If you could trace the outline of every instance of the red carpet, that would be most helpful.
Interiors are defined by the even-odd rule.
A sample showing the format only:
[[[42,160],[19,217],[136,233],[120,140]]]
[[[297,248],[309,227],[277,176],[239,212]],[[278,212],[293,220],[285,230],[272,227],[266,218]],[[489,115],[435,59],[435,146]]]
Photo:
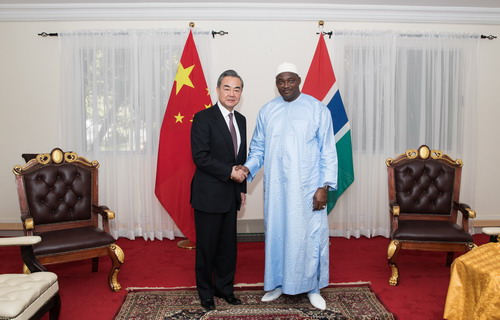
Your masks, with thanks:
[[[124,299],[127,287],[165,287],[194,286],[194,251],[177,248],[177,240],[145,241],[141,238],[131,240],[120,238],[117,242],[125,253],[125,262],[119,275],[122,291],[115,293],[111,292],[106,281],[111,263],[105,258],[101,258],[98,273],[91,273],[91,260],[49,266],[48,269],[59,275],[60,290],[62,303],[61,320],[102,320],[113,319]],[[400,284],[396,287],[389,286],[390,269],[387,264],[387,252],[388,239],[382,237],[368,238],[363,237],[359,239],[331,238],[330,283],[368,281],[382,303],[401,320],[423,319],[442,319],[449,278],[449,268],[445,266],[446,253],[432,252],[402,251],[399,258]],[[236,283],[258,283],[263,282],[264,242],[241,242],[238,246],[238,258]],[[21,260],[18,248],[0,248],[1,261],[0,266],[0,273],[18,272],[21,270]],[[486,243],[489,239],[483,235],[475,235],[474,240],[477,245]]]

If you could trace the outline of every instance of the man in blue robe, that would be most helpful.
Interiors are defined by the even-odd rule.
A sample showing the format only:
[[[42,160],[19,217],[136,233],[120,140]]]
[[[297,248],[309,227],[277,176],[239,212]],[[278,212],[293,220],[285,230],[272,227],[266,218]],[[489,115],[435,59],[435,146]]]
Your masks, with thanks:
[[[337,189],[337,157],[331,113],[323,103],[311,96],[301,93],[299,87],[301,80],[294,64],[284,63],[277,68],[276,85],[280,95],[263,106],[259,112],[247,160],[242,168],[248,176],[248,181],[252,180],[259,169],[264,165],[264,217],[265,239],[265,265],[264,290],[268,292],[263,296],[262,301],[271,301],[277,299],[282,293],[294,295],[307,292],[311,304],[319,309],[326,309],[326,303],[320,294],[320,289],[329,285],[329,232],[326,208],[327,191]]]

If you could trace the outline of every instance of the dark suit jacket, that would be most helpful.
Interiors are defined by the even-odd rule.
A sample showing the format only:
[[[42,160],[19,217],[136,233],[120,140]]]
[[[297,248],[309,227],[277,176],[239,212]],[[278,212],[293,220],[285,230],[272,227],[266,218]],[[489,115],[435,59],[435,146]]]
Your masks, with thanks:
[[[191,130],[191,147],[193,160],[196,166],[196,170],[191,185],[191,204],[194,209],[209,212],[228,212],[235,200],[237,211],[241,207],[241,192],[246,193],[246,181],[240,184],[230,179],[231,172],[234,165],[245,163],[247,151],[246,136],[246,118],[241,114],[234,111],[241,138],[241,142],[237,156],[234,155],[232,140],[228,126],[219,109],[218,103],[211,107],[195,114]]]

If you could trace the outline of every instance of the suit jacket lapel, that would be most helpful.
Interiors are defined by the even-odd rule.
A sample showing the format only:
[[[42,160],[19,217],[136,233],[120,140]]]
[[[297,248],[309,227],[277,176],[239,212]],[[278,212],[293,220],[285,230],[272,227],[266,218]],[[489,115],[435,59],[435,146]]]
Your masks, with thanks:
[[[216,104],[210,108],[213,109],[213,113],[215,121],[215,123],[225,141],[228,148],[231,153],[234,155],[232,138],[228,127],[226,122],[220,110],[218,109],[221,107]]]

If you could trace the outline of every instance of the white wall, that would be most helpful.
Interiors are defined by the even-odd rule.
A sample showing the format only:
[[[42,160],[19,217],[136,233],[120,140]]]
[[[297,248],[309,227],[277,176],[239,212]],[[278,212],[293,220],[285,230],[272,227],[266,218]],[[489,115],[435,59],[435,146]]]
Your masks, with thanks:
[[[25,163],[20,155],[26,152],[48,152],[59,143],[58,132],[60,102],[59,97],[59,50],[57,37],[43,38],[36,35],[42,31],[51,32],[84,28],[126,28],[187,27],[189,21],[110,21],[0,22],[0,119],[2,154],[0,164],[0,223],[19,223],[19,210],[12,169],[14,165]],[[216,35],[212,57],[212,72],[207,80],[212,89],[219,73],[228,68],[236,69],[245,80],[243,97],[238,109],[247,116],[249,138],[252,134],[258,109],[277,94],[274,85],[274,72],[277,64],[286,61],[295,62],[304,78],[317,42],[317,21],[247,21],[213,20],[196,22],[197,28],[205,30],[224,30],[230,33],[221,37]],[[500,40],[482,40],[480,46],[478,106],[478,132],[477,151],[480,156],[476,170],[475,193],[475,203],[470,203],[478,214],[478,219],[500,219],[500,212],[495,204],[499,188],[496,183],[500,180],[500,170],[496,164],[500,156],[498,145],[500,110],[500,88],[497,83],[500,72]],[[382,23],[362,23],[325,21],[325,32],[334,29],[384,29],[422,31],[442,30],[500,35],[500,25],[477,25]],[[262,176],[257,183],[251,183],[246,210],[240,214],[240,219],[262,219]]]

